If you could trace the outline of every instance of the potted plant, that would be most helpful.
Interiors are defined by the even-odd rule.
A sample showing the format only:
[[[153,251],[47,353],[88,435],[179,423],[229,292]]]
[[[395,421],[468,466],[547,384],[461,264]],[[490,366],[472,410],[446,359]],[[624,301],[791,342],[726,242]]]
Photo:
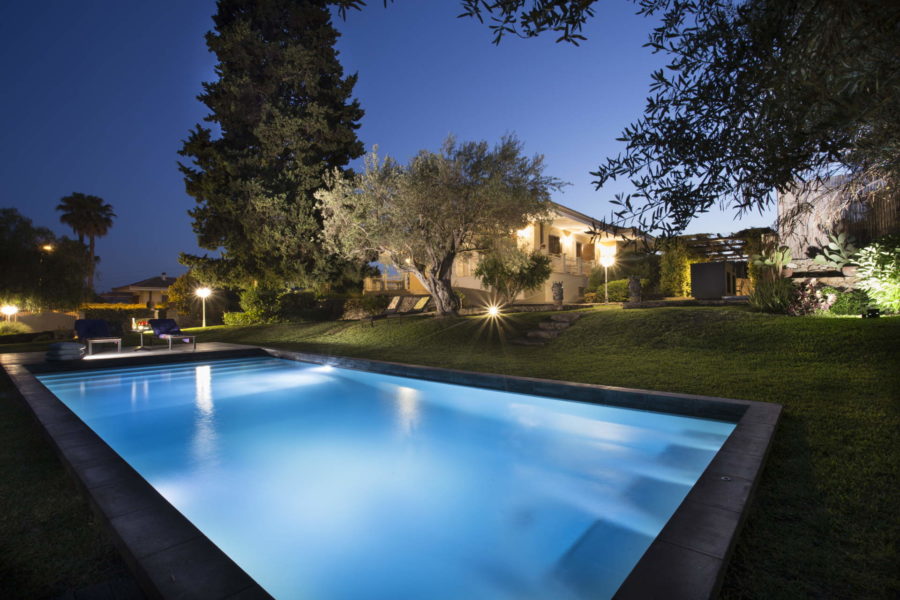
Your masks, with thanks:
[[[852,236],[848,236],[844,233],[839,233],[837,236],[829,235],[829,242],[827,246],[822,248],[820,253],[813,259],[815,263],[833,268],[842,272],[845,277],[851,276],[855,273],[857,266],[855,260],[855,256],[859,250],[854,246]]]

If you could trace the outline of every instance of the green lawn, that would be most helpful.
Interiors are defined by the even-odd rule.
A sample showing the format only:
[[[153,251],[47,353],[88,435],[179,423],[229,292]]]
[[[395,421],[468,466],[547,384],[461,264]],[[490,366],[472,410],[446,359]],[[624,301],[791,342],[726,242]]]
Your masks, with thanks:
[[[507,340],[546,316],[534,313],[508,316],[497,322],[482,318],[436,319],[425,317],[382,320],[371,325],[345,322],[206,329],[200,341],[224,341],[483,371],[782,403],[785,409],[759,492],[725,579],[724,598],[795,598],[800,597],[893,598],[900,594],[897,572],[898,510],[900,463],[900,318],[862,319],[795,318],[758,314],[739,308],[669,308],[637,311],[591,310],[560,338],[543,347],[518,347]],[[8,445],[9,435],[4,428],[1,442]]]
[[[94,519],[93,514],[40,431],[36,422],[16,395],[5,372],[0,372],[0,598],[46,598],[123,576],[127,570],[105,531]],[[16,351],[30,351],[38,349],[33,345],[17,345]],[[0,345],[0,352],[6,352],[11,345]]]

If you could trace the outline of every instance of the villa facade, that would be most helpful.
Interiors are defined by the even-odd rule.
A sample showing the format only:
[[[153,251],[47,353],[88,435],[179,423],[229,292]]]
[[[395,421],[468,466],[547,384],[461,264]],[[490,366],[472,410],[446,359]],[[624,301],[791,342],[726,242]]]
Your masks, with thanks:
[[[517,232],[520,249],[530,252],[536,249],[551,257],[551,277],[538,289],[518,295],[517,303],[538,304],[553,302],[552,288],[553,282],[563,282],[564,302],[575,302],[582,298],[592,270],[598,266],[601,254],[614,254],[629,246],[652,241],[652,237],[631,228],[614,228],[599,220],[554,202],[550,221],[532,223]],[[452,280],[453,287],[464,295],[466,303],[488,301],[491,293],[474,274],[480,259],[479,253],[469,252],[458,256],[454,262]],[[372,277],[365,280],[365,293],[429,294],[415,275],[403,271],[392,265],[381,264],[381,277]]]

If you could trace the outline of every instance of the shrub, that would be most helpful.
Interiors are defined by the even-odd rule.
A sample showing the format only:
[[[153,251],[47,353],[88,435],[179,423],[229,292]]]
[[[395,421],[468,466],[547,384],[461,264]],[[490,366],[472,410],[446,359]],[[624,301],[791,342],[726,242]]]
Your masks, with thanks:
[[[760,277],[749,297],[749,305],[755,310],[765,312],[786,314],[796,293],[796,289],[789,279],[778,277]]]
[[[842,291],[828,287],[821,290],[827,294],[834,294],[836,297],[835,301],[830,307],[829,312],[836,315],[859,315],[865,312],[872,302],[867,293],[863,290]]]
[[[390,301],[390,296],[379,294],[370,294],[357,297],[346,298],[343,306],[344,310],[343,318],[361,318],[367,316],[374,316],[384,311],[387,307]]]
[[[660,291],[664,294],[670,296],[689,296],[691,283],[690,274],[690,265],[702,260],[692,255],[684,241],[678,238],[673,238],[663,243],[663,253],[660,259],[659,282]]]
[[[15,321],[0,321],[0,335],[10,335],[31,333],[32,329],[26,324]]]
[[[608,298],[610,302],[625,302],[629,301],[628,279],[621,279],[619,280],[609,281],[607,286],[608,294]],[[596,291],[585,293],[584,298],[586,302],[604,302],[604,285],[602,281]],[[650,279],[641,279],[642,289],[647,289],[650,284]]]
[[[519,293],[536,289],[549,279],[551,274],[551,260],[549,256],[536,251],[529,254],[517,249],[511,252],[502,253],[498,252],[488,254],[482,257],[478,264],[474,274],[479,278],[484,287],[488,287],[498,294],[502,303],[506,304],[514,302]]]
[[[240,294],[240,305],[243,310],[245,325],[251,322],[259,324],[277,322],[279,319],[279,307],[278,298],[281,291],[274,289],[260,286],[256,286],[243,290]]]
[[[815,278],[809,281],[802,283],[796,288],[792,298],[787,308],[787,314],[794,316],[801,316],[819,313],[828,311],[835,301],[838,296],[834,293],[829,293],[822,289],[818,289]]]
[[[642,281],[646,279],[650,284],[644,288],[655,287],[659,282],[660,256],[655,254],[636,251],[624,251],[616,257],[616,263],[608,269],[608,277],[612,280],[627,279],[633,275],[638,276]],[[604,269],[601,265],[593,269],[590,274],[587,289],[591,291],[602,289],[604,278]]]
[[[256,314],[244,312],[227,312],[222,314],[224,326],[243,326],[261,324]]]
[[[289,321],[304,320],[308,320],[310,312],[318,308],[318,302],[315,294],[307,291],[287,291],[279,294],[276,299],[276,310],[279,320]]]
[[[900,234],[892,234],[879,239],[864,248],[857,254],[859,285],[880,308],[893,312],[900,312]]]
[[[144,305],[138,304],[101,304],[86,304],[82,306],[85,319],[98,319],[107,321],[110,325],[114,335],[130,330],[132,319],[141,319],[152,318],[153,311]]]

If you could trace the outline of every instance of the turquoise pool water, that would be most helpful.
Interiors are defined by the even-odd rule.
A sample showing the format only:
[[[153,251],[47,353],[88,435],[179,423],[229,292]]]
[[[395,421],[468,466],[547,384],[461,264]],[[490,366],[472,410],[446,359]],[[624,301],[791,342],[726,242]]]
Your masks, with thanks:
[[[194,524],[276,598],[408,600],[437,599],[570,599],[611,597],[688,492],[733,429],[735,424],[423,381],[270,358],[255,358],[43,375],[39,379]]]

